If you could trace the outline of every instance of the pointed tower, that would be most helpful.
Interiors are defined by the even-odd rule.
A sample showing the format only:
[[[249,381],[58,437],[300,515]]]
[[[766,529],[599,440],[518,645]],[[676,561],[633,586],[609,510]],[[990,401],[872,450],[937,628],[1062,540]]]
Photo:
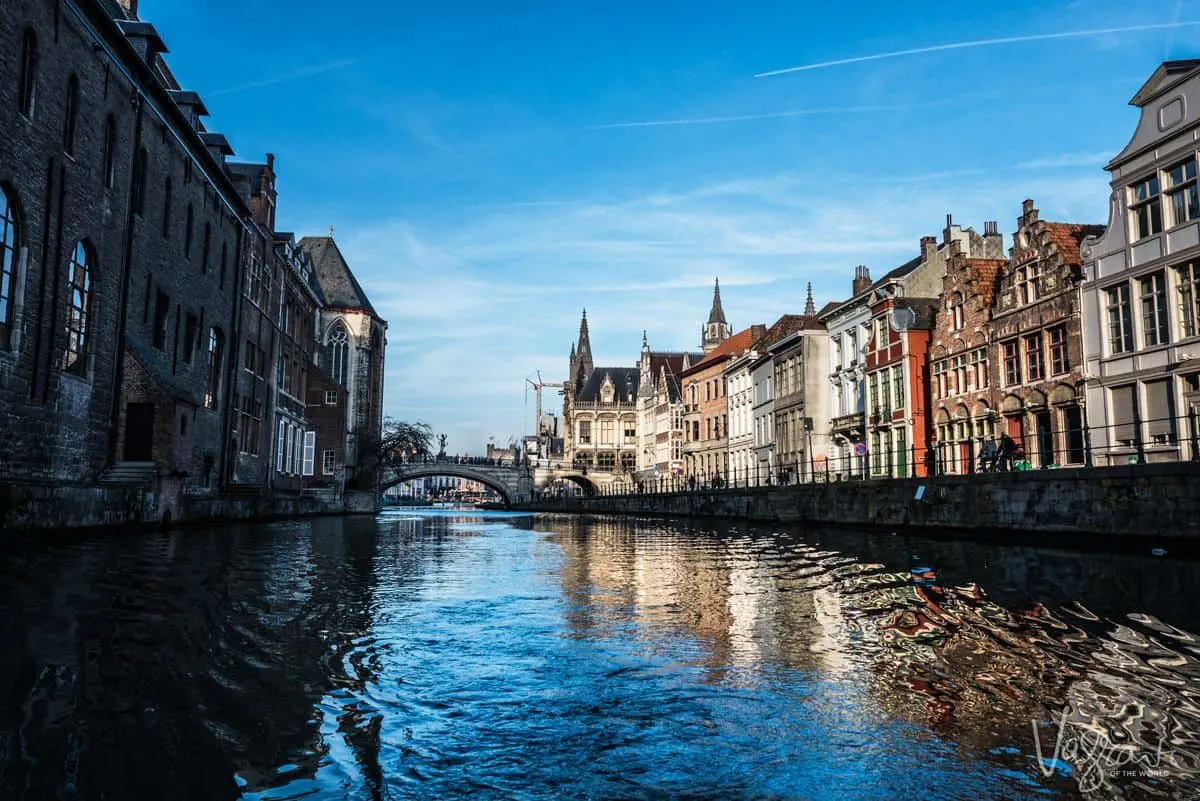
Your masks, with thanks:
[[[594,367],[592,356],[586,313],[586,308],[582,313],[576,354],[575,369],[572,378],[579,387],[586,383],[592,372]]]
[[[816,312],[811,283],[810,281],[807,285],[807,296],[804,314],[808,316],[814,316]]]
[[[639,362],[639,397],[651,398],[654,393],[654,377],[652,373],[652,357],[648,342],[646,331],[644,330]]]
[[[719,279],[715,279],[713,301],[706,326],[702,330],[702,351],[706,354],[713,350],[730,336],[729,328],[721,302],[719,284]]]

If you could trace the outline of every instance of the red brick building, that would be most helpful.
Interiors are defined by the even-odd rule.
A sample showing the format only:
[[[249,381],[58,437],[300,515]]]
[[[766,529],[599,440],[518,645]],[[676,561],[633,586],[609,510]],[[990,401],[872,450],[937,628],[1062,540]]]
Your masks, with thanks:
[[[937,468],[942,473],[964,474],[974,471],[982,439],[993,433],[996,416],[995,378],[990,367],[991,321],[999,277],[1008,260],[993,258],[969,258],[958,248],[949,260],[930,348],[931,375],[930,390],[934,426],[932,446],[936,454]],[[996,222],[985,223],[985,235],[998,236]]]
[[[997,408],[1002,429],[1021,445],[1033,467],[1056,465],[1082,465],[1085,461],[1082,398],[1084,385],[1079,286],[1083,276],[1080,244],[1084,238],[1102,233],[1104,226],[1042,221],[1031,199],[1024,201],[1008,264],[1000,273],[992,315],[993,346],[991,352],[997,391]]]
[[[929,439],[931,422],[928,406],[928,351],[938,301],[934,298],[912,298],[894,295],[887,285],[876,289],[871,299],[871,316],[866,350],[867,422],[868,449],[871,476],[898,477],[928,474]]]

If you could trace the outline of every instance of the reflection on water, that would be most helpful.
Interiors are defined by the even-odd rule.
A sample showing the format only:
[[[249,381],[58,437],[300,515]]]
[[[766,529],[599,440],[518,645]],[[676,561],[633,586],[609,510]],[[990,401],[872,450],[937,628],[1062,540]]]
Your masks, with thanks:
[[[1200,611],[1194,604],[1200,567],[1183,561],[839,532],[778,533],[767,529],[631,521],[399,511],[374,520],[350,518],[14,546],[0,557],[0,799],[80,798],[762,798],[1200,798]]]

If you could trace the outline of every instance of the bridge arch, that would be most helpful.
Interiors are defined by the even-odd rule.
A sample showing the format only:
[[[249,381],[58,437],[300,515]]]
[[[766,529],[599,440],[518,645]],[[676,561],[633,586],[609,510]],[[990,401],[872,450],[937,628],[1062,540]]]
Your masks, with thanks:
[[[389,488],[408,481],[428,477],[454,477],[478,482],[496,491],[500,496],[505,506],[509,506],[520,491],[520,473],[516,468],[478,467],[450,462],[432,462],[405,465],[383,480],[379,485],[379,493],[384,493]]]
[[[565,481],[570,481],[580,487],[581,487],[585,494],[590,496],[597,494],[598,489],[596,484],[584,475],[580,474],[561,474],[554,477]]]

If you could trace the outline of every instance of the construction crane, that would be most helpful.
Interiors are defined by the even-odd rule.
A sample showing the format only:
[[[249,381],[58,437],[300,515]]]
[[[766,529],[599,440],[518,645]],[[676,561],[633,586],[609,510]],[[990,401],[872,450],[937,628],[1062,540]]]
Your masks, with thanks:
[[[547,382],[543,381],[540,370],[536,371],[537,379],[536,383],[530,378],[526,378],[527,385],[534,387],[536,398],[535,432],[540,440],[541,434],[541,423],[543,411],[542,392],[544,388],[556,388],[560,390],[559,395],[565,387],[565,382]]]

